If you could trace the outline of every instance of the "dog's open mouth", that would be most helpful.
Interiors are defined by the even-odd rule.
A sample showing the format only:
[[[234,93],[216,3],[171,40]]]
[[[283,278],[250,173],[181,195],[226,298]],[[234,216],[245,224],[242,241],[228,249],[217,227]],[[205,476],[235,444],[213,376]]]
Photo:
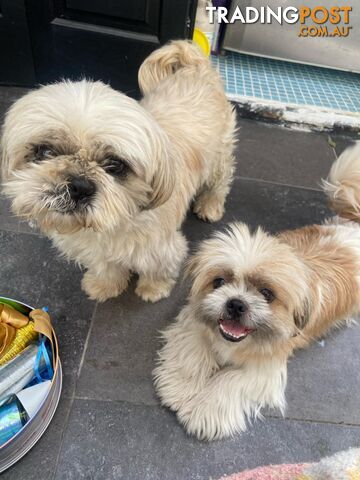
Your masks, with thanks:
[[[249,334],[253,333],[256,329],[251,328],[242,326],[238,321],[229,319],[222,319],[220,318],[218,322],[219,324],[219,330],[224,339],[233,342],[239,342],[245,339]]]

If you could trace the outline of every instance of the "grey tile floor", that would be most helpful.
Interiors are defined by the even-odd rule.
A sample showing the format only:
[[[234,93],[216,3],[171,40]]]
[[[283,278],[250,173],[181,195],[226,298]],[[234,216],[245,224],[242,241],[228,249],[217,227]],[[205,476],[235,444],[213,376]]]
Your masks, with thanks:
[[[11,216],[7,200],[0,198],[0,247],[1,251],[0,292],[36,306],[48,305],[59,337],[61,357],[64,367],[64,388],[59,407],[52,423],[40,442],[17,464],[2,475],[2,479],[43,480],[55,479],[118,480],[206,480],[267,463],[310,461],[346,448],[360,445],[360,378],[359,359],[360,327],[354,327],[338,331],[305,351],[298,352],[290,362],[287,393],[288,407],[284,419],[275,411],[267,411],[263,421],[258,421],[244,434],[229,440],[204,444],[186,436],[172,413],[160,407],[153,392],[150,375],[158,342],[158,330],[173,320],[185,300],[188,284],[179,282],[170,298],[150,306],[134,295],[134,285],[121,297],[99,305],[88,300],[80,289],[81,273],[77,267],[61,259],[48,240]],[[320,179],[326,175],[333,159],[352,141],[344,137],[333,137],[329,143],[328,135],[287,130],[280,127],[239,119],[236,177],[228,199],[225,218],[216,225],[205,224],[189,213],[184,229],[192,248],[215,229],[234,219],[240,219],[254,226],[261,224],[271,231],[322,221],[328,213],[324,196],[318,186]],[[11,102],[23,93],[22,89],[0,88],[0,118]]]

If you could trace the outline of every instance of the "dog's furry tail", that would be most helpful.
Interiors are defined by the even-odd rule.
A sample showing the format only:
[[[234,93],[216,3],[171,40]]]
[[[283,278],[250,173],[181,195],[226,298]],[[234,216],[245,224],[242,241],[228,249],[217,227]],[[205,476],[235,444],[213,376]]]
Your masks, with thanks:
[[[340,216],[355,221],[360,222],[360,141],[353,146],[344,151],[332,166],[328,179],[323,182],[323,187],[329,199],[332,209]]]
[[[165,78],[173,74],[178,70],[185,67],[205,64],[209,64],[209,60],[195,44],[190,41],[184,40],[176,40],[151,53],[142,64],[139,70],[138,77],[139,84],[142,94],[145,95],[153,89]]]

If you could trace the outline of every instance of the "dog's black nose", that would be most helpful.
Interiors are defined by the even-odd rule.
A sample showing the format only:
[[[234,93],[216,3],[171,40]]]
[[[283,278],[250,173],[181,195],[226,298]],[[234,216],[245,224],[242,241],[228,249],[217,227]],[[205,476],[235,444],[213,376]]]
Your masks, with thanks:
[[[71,199],[77,202],[90,198],[94,194],[96,190],[95,183],[84,176],[79,176],[77,177],[72,177],[69,182],[68,186]]]
[[[235,318],[239,318],[246,312],[248,308],[246,304],[241,300],[236,298],[232,298],[234,299],[229,299],[226,304],[226,309],[230,317],[234,319]]]

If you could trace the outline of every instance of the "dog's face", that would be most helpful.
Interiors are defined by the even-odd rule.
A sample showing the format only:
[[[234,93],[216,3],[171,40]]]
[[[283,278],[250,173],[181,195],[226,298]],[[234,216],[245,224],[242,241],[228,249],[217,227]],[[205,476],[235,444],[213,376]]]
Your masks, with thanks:
[[[202,243],[198,252],[189,262],[189,271],[193,278],[190,300],[196,310],[198,319],[204,322],[227,342],[243,342],[242,346],[248,345],[261,349],[267,344],[293,337],[306,322],[308,305],[307,273],[304,265],[296,256],[289,246],[259,229],[252,235],[245,224],[232,224],[225,233],[217,233],[213,238]]]
[[[6,116],[2,140],[2,169],[5,193],[12,198],[13,211],[19,216],[35,220],[44,231],[72,232],[84,228],[91,228],[97,231],[106,231],[131,220],[140,211],[158,206],[167,200],[171,194],[173,186],[169,157],[170,153],[167,137],[154,120],[137,102],[99,82],[64,82],[44,87],[27,95],[15,103]]]

